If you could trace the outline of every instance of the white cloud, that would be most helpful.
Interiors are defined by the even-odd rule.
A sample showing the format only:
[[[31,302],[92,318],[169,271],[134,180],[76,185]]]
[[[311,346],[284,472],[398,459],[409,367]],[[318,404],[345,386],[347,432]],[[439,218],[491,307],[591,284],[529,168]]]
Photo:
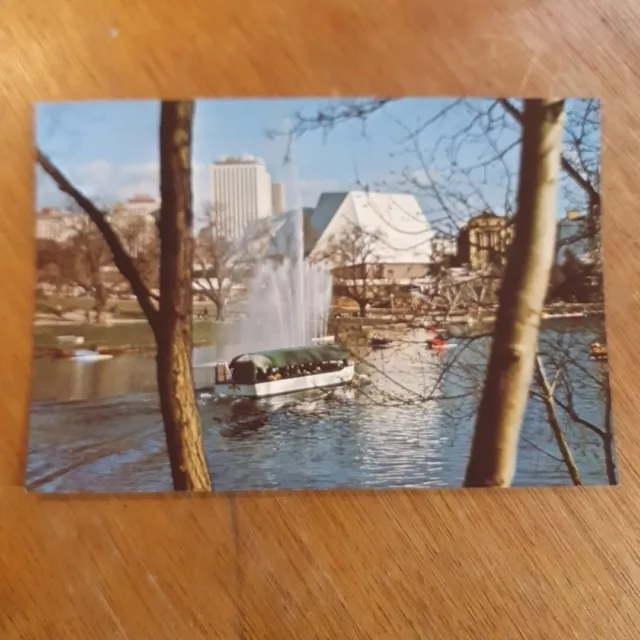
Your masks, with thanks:
[[[138,194],[147,194],[159,198],[159,162],[153,162],[138,164],[115,164],[102,160],[97,160],[85,164],[61,168],[75,185],[89,197],[104,203],[110,203],[122,200]],[[64,198],[48,176],[38,169],[37,176],[37,206],[59,206],[64,202]],[[210,199],[209,173],[204,163],[194,163],[193,170],[194,203],[197,208]]]
[[[114,164],[104,160],[96,160],[85,164],[67,167],[61,166],[62,171],[70,178],[74,185],[81,189],[87,196],[102,204],[108,204],[129,198],[137,194],[147,194],[159,198],[159,162],[153,162],[138,164]],[[357,188],[356,182],[325,178],[326,179],[298,179],[298,187],[303,206],[315,207],[321,194],[327,192],[346,191]],[[194,204],[196,211],[211,199],[211,188],[209,164],[197,162],[192,167]],[[50,178],[39,169],[37,173],[37,208],[48,206],[63,206],[65,199]],[[295,206],[294,192],[290,180],[284,180],[285,186],[287,208]]]

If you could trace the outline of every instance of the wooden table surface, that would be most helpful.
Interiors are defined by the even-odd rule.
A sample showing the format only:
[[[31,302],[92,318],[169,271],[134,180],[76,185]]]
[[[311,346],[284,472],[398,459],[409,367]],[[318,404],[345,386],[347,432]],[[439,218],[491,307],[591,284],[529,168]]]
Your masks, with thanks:
[[[108,639],[293,638],[537,638],[637,638],[640,625],[640,516],[638,412],[640,305],[633,289],[640,281],[639,143],[640,111],[638,36],[640,4],[629,0],[459,0],[453,3],[418,0],[251,0],[184,2],[3,0],[0,25],[0,390],[0,638]],[[188,499],[172,496],[50,498],[26,494],[22,486],[27,444],[34,294],[32,102],[39,100],[140,97],[350,95],[385,94],[600,96],[604,98],[605,256],[610,349],[622,487],[594,489],[247,495]]]

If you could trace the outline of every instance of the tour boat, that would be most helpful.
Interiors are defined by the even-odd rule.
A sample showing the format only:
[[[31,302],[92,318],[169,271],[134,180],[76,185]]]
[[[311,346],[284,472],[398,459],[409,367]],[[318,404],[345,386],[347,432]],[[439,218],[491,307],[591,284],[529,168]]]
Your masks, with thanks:
[[[335,345],[318,346],[294,348],[243,354],[235,357],[229,362],[217,362],[215,366],[215,380],[213,391],[215,396],[262,398],[315,389],[324,389],[348,384],[354,379],[355,368],[347,353]]]

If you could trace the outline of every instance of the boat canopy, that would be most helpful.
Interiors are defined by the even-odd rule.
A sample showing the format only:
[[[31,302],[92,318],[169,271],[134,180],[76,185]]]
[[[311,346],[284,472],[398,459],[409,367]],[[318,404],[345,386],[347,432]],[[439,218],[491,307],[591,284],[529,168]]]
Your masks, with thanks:
[[[236,364],[252,363],[258,368],[264,370],[271,368],[281,368],[287,366],[297,366],[325,362],[332,362],[346,360],[350,355],[336,345],[325,345],[321,346],[292,348],[246,354],[235,357],[230,363],[231,369]]]

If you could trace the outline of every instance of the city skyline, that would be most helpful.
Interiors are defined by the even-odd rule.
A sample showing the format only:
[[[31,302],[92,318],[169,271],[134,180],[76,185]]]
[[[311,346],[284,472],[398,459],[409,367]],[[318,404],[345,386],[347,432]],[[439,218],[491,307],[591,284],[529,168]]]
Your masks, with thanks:
[[[452,135],[473,117],[472,113],[456,109],[436,127],[424,129],[412,150],[406,135],[454,102],[446,99],[408,98],[392,103],[363,122],[356,118],[340,124],[327,135],[321,131],[308,132],[294,143],[299,187],[303,207],[314,207],[322,192],[346,192],[365,184],[375,190],[410,191],[402,175],[423,181],[425,172],[417,158],[437,147],[443,136]],[[89,196],[101,202],[112,203],[141,193],[156,197],[159,193],[158,151],[159,101],[128,101],[61,103],[42,103],[36,106],[36,144]],[[196,101],[193,167],[194,207],[202,208],[211,198],[211,166],[222,157],[250,154],[262,159],[274,182],[283,183],[289,203],[295,201],[290,168],[284,163],[287,143],[285,136],[268,137],[267,131],[283,130],[297,112],[310,116],[341,101],[337,100],[299,99],[203,99]],[[63,206],[64,199],[52,182],[38,171],[36,185],[36,208]],[[474,197],[477,211],[487,205],[500,214],[504,209],[504,188],[490,179],[480,198]],[[446,153],[441,152],[430,168],[430,180],[444,179],[438,162],[446,164]],[[518,149],[514,148],[504,155],[505,165],[515,172],[519,159]],[[573,204],[562,193],[558,208],[559,216]],[[437,217],[433,203],[423,203],[427,217]],[[466,151],[458,160],[472,162],[471,152]]]
[[[231,240],[235,240],[242,236],[248,226],[260,219],[268,217],[274,213],[273,188],[276,183],[261,160],[252,156],[225,157],[211,166],[212,184],[211,199],[214,208],[211,212],[218,224],[218,231]]]

